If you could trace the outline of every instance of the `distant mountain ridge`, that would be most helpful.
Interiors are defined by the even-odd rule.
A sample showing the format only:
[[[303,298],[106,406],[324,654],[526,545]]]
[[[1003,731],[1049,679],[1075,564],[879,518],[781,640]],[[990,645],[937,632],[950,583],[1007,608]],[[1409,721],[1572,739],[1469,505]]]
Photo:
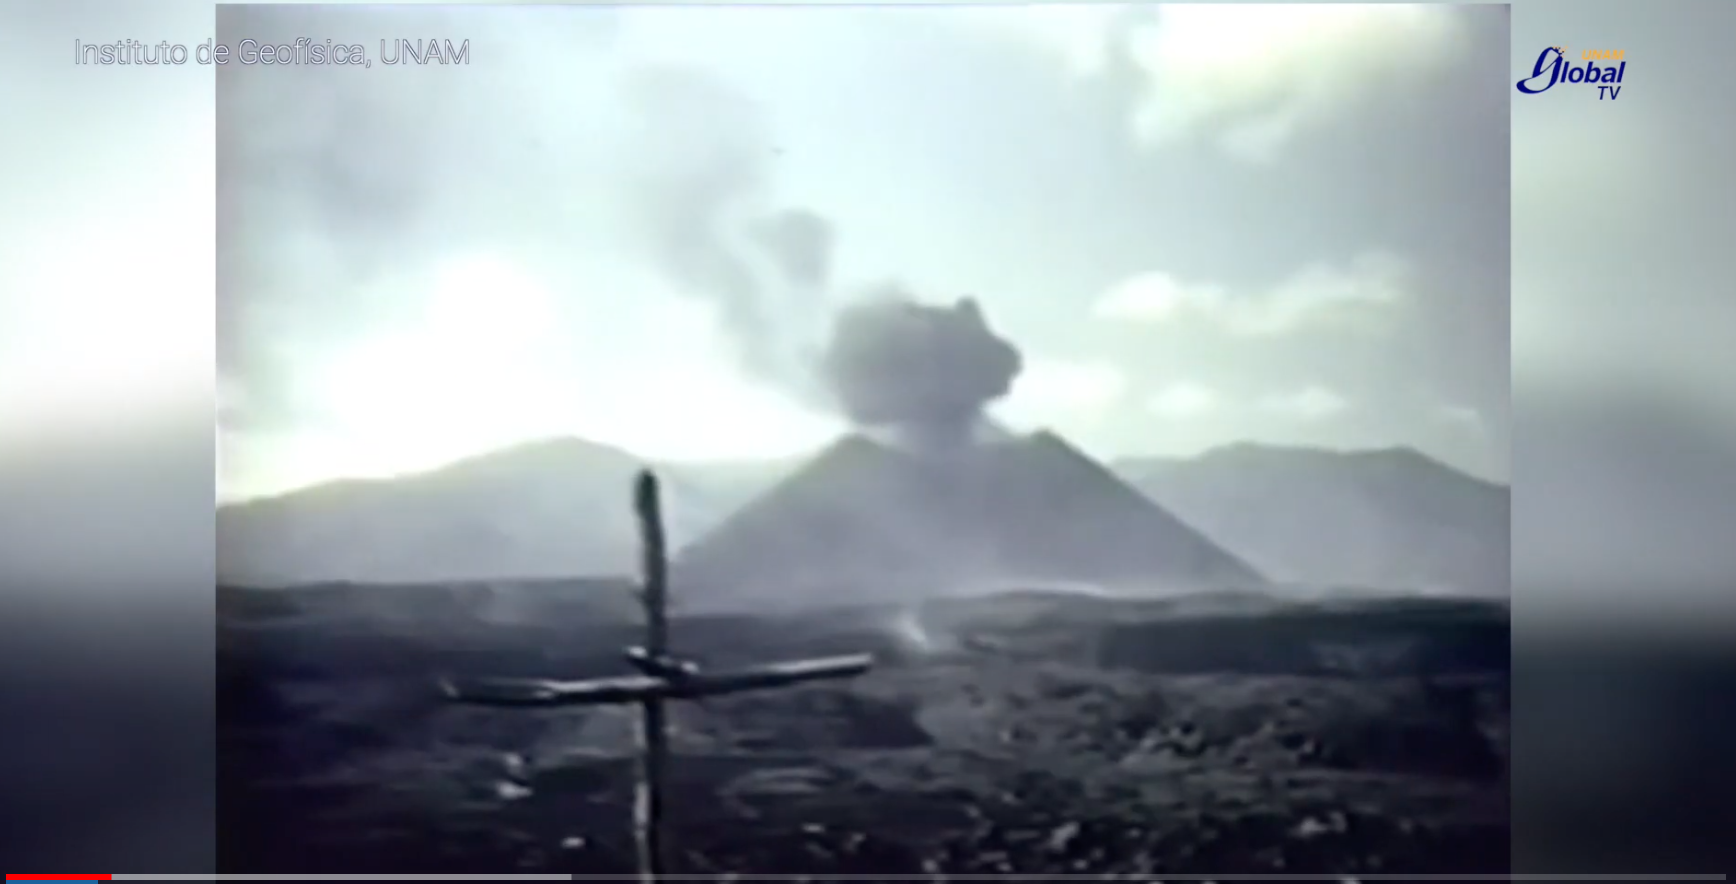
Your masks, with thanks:
[[[383,582],[526,579],[632,573],[638,536],[629,497],[633,476],[648,464],[625,451],[571,437],[532,442],[462,460],[428,472],[386,479],[346,480],[218,508],[217,559],[219,580],[254,585],[282,585],[338,581]],[[666,518],[672,543],[683,543],[717,519],[699,495],[668,476],[664,481]]]
[[[1410,447],[1349,452],[1240,443],[1215,449],[1192,459],[1125,459],[1114,466],[1134,484],[1279,581],[1504,595],[1510,581],[1510,494],[1506,487],[1462,473]]]
[[[461,461],[426,473],[379,480],[349,480],[218,508],[218,576],[224,582],[265,586],[328,582],[478,581],[633,573],[637,535],[627,497],[632,475],[649,463],[627,452],[573,437],[528,443]],[[1506,588],[1508,563],[1508,495],[1504,487],[1479,480],[1409,450],[1342,452],[1246,444],[1227,446],[1190,459],[1135,458],[1107,467],[1187,524],[1276,581],[1492,592]],[[803,459],[779,462],[659,465],[672,544],[677,550],[695,541],[802,466]]]

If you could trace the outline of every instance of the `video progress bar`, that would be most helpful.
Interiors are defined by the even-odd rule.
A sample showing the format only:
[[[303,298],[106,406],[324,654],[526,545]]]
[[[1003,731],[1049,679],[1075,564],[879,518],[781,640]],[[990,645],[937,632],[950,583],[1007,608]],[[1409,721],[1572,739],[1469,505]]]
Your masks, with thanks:
[[[1340,884],[1380,881],[1516,881],[1636,881],[1632,874],[1519,874],[1491,875],[1365,874],[1361,875],[1241,874],[1154,874],[1148,875],[946,874],[945,881],[1112,881],[1158,884],[1167,881],[1210,882],[1263,881],[1325,881]],[[636,875],[526,874],[478,875],[275,875],[260,874],[188,875],[114,874],[112,880],[242,881],[253,880],[402,880],[406,881],[517,880],[567,880],[605,882],[638,882]],[[740,876],[762,881],[846,881],[879,882],[897,881],[934,882],[936,875],[822,875],[752,874]],[[1729,880],[1725,873],[1698,874],[1651,874],[1640,877],[1655,881],[1688,882]],[[730,875],[710,874],[660,874],[659,880],[706,882],[728,880]]]

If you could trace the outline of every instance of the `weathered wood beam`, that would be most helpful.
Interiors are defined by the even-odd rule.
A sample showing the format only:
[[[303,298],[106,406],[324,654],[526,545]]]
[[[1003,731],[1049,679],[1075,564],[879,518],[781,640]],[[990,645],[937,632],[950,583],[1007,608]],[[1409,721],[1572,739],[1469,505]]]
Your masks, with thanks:
[[[573,706],[671,700],[685,700],[787,686],[812,681],[854,677],[871,670],[874,660],[872,655],[862,654],[765,664],[726,672],[700,673],[675,679],[639,675],[580,680],[518,679],[487,679],[463,682],[441,681],[441,689],[451,699],[465,704],[487,706]]]
[[[641,719],[639,731],[640,755],[640,777],[637,785],[634,818],[641,879],[646,884],[654,884],[665,869],[662,844],[662,802],[661,787],[668,754],[666,714],[661,697],[651,691],[640,694]],[[634,490],[634,503],[641,540],[642,594],[646,631],[643,651],[647,660],[662,660],[668,655],[667,582],[667,558],[657,477],[649,469],[638,474]]]
[[[675,680],[691,677],[699,673],[698,663],[665,655],[652,656],[645,648],[633,647],[626,650],[624,656],[631,665],[645,675],[653,677]]]

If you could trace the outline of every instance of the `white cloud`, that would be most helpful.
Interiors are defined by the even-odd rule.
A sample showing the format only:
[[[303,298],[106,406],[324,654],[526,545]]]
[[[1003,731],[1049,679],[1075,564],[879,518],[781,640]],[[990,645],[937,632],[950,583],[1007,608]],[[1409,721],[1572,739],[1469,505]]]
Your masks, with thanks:
[[[1170,418],[1184,418],[1196,416],[1215,410],[1221,403],[1221,396],[1214,390],[1201,384],[1183,381],[1170,384],[1156,392],[1146,400],[1146,406],[1153,413]]]
[[[1132,136],[1147,144],[1158,145],[1208,137],[1233,155],[1252,161],[1267,161],[1302,130],[1326,125],[1380,89],[1402,89],[1411,76],[1430,73],[1454,57],[1462,44],[1462,20],[1451,8],[1425,5],[1369,4],[1224,4],[1167,5],[1156,7],[1153,14],[1127,6],[1039,6],[982,15],[982,23],[1051,57],[1071,76],[1088,79],[1110,73],[1112,57],[1124,56],[1141,82],[1130,120]]]
[[[1343,413],[1351,407],[1351,403],[1337,392],[1319,385],[1309,385],[1293,392],[1268,396],[1261,399],[1258,404],[1261,409],[1270,413],[1300,420],[1315,421],[1331,418]]]
[[[1002,416],[1018,423],[1035,425],[1057,420],[1095,416],[1118,402],[1127,389],[1126,375],[1114,366],[1103,362],[1080,362],[1052,359],[1033,359],[1027,363],[1009,395],[996,410]]]
[[[1392,88],[1403,77],[1438,66],[1452,57],[1458,44],[1460,21],[1452,10],[1436,6],[1368,4],[1276,5],[1204,4],[1161,7],[1156,21],[1133,29],[1127,38],[1130,57],[1146,78],[1144,99],[1135,110],[1132,123],[1136,137],[1155,144],[1199,136],[1214,137],[1224,149],[1249,160],[1268,160],[1300,130],[1326,124],[1380,87]]]
[[[1408,298],[1405,287],[1407,272],[1403,262],[1391,255],[1368,253],[1341,267],[1325,264],[1310,265],[1264,293],[1236,294],[1217,284],[1185,282],[1163,272],[1142,273],[1115,285],[1093,307],[1097,318],[1147,323],[1200,322],[1234,335],[1253,336],[1279,335],[1322,326],[1365,325],[1381,318]]]
[[[1466,406],[1450,404],[1441,404],[1434,410],[1434,419],[1439,423],[1459,428],[1467,432],[1481,434],[1486,427],[1481,414],[1476,410]]]

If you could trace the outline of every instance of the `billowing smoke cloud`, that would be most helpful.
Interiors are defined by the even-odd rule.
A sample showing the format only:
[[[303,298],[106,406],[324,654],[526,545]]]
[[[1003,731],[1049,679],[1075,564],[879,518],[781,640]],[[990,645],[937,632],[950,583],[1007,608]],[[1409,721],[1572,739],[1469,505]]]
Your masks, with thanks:
[[[893,441],[926,448],[967,440],[979,426],[984,406],[1007,393],[1023,364],[1019,350],[991,330],[974,300],[966,299],[951,307],[921,304],[897,286],[886,286],[857,303],[840,307],[833,269],[835,223],[814,211],[767,205],[781,149],[770,138],[754,104],[714,78],[688,70],[662,69],[642,72],[629,89],[644,122],[653,128],[642,143],[658,146],[642,178],[657,263],[688,294],[713,299],[748,368],[811,403],[839,408],[855,423]]]
[[[642,179],[657,264],[687,293],[714,300],[749,369],[812,402],[839,408],[860,426],[892,430],[896,440],[927,446],[969,437],[985,405],[1007,393],[1023,362],[1017,348],[991,331],[975,301],[966,299],[951,307],[922,305],[897,287],[887,287],[856,304],[839,308],[832,265],[836,234],[834,222],[812,211],[767,205],[779,153],[753,103],[715,79],[690,71],[666,69],[642,72],[629,91],[652,131],[643,141],[657,146]],[[820,345],[829,322],[832,334],[823,351]]]
[[[781,208],[768,204],[780,149],[771,139],[755,105],[714,78],[687,70],[642,71],[629,90],[650,131],[642,141],[658,148],[647,156],[643,184],[657,263],[685,292],[714,300],[749,369],[812,402],[833,405],[864,427],[894,429],[901,440],[928,445],[969,435],[987,404],[1007,393],[1023,364],[1018,349],[990,330],[976,303],[968,298],[951,307],[922,305],[899,288],[887,286],[863,301],[840,309],[832,263],[836,236],[833,221],[810,210]],[[829,323],[832,333],[824,348],[820,346]]]
[[[974,298],[965,298],[950,307],[919,304],[901,291],[890,290],[871,300],[845,308],[838,314],[823,362],[824,374],[838,402],[852,420],[868,427],[893,427],[929,443],[947,440],[972,432],[989,403],[1008,393],[1024,362],[1017,347],[991,330]]]

